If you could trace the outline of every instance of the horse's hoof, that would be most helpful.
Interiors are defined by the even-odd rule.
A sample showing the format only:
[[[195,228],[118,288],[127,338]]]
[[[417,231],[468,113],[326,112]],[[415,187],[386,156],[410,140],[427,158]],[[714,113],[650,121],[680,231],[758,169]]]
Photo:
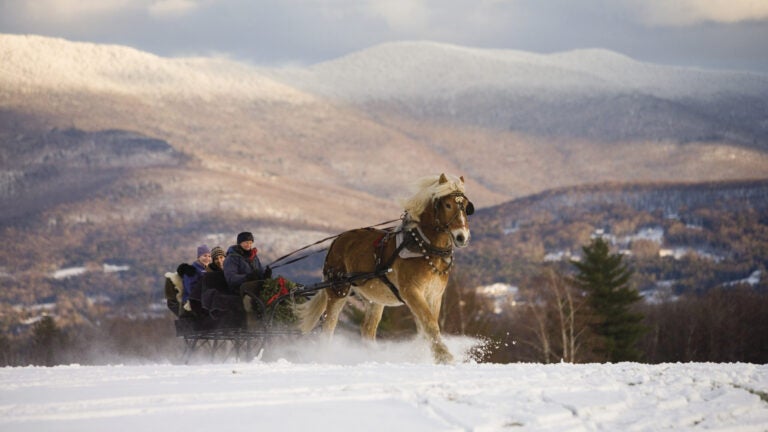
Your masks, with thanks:
[[[435,363],[440,364],[454,364],[454,359],[452,355],[445,347],[441,349],[435,349],[434,354]]]

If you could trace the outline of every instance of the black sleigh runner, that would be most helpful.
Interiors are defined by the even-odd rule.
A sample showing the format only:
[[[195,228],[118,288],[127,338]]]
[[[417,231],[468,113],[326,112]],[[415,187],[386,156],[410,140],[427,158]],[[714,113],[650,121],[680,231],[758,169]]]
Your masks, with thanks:
[[[206,280],[220,278],[214,289],[200,290],[193,289],[190,294],[190,310],[186,310],[177,303],[176,293],[169,289],[173,278],[166,274],[166,298],[169,309],[177,315],[175,322],[176,336],[183,338],[185,346],[182,359],[186,364],[196,353],[205,353],[210,361],[231,359],[248,361],[259,356],[268,342],[274,339],[301,334],[295,327],[294,303],[304,301],[305,294],[297,293],[303,287],[281,276],[260,281],[261,289],[259,297],[247,299],[254,305],[253,316],[248,317],[243,306],[243,298],[238,294],[230,292],[224,280],[222,272],[210,272],[203,275]]]
[[[326,251],[322,282],[307,285],[297,284],[281,276],[258,281],[258,290],[244,293],[230,291],[221,271],[205,272],[200,282],[206,289],[194,285],[190,290],[188,304],[180,305],[180,282],[186,268],[182,265],[173,273],[166,273],[165,295],[168,307],[176,316],[176,335],[185,340],[183,359],[187,363],[195,352],[207,352],[210,361],[234,357],[236,361],[258,359],[269,344],[279,338],[289,338],[316,331],[319,323],[327,337],[333,333],[341,310],[350,295],[359,295],[367,309],[361,327],[361,336],[374,340],[384,307],[406,305],[417,321],[419,334],[429,343],[435,363],[450,363],[455,360],[442,338],[438,319],[443,295],[453,263],[454,249],[468,246],[470,235],[468,218],[474,211],[474,206],[464,193],[464,178],[442,175],[420,179],[418,191],[404,203],[404,213],[401,218],[331,236],[280,257],[266,268],[273,269],[301,260],[314,253]],[[291,256],[330,240],[330,246],[287,260]],[[396,226],[377,228],[398,222]]]
[[[295,307],[305,302],[318,291],[328,288],[336,289],[354,282],[381,276],[385,271],[366,274],[356,274],[341,280],[322,282],[306,286],[295,283],[281,276],[263,280],[259,297],[248,299],[254,307],[253,316],[248,317],[243,306],[243,299],[240,295],[225,292],[223,288],[217,292],[205,291],[198,305],[194,290],[190,298],[192,311],[184,311],[177,298],[173,283],[177,279],[167,272],[165,290],[168,307],[178,318],[174,321],[176,336],[184,340],[183,362],[187,363],[197,354],[202,354],[207,361],[225,361],[231,359],[238,361],[249,361],[260,357],[269,344],[282,339],[301,336],[302,332],[297,326],[298,317],[295,312]],[[206,273],[205,277],[220,277],[220,272]],[[202,307],[203,303],[210,308]],[[226,287],[225,281],[221,286]]]

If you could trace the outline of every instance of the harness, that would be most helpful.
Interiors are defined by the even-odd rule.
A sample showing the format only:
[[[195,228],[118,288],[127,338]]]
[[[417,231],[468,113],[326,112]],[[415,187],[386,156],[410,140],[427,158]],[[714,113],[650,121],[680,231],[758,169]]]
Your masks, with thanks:
[[[386,263],[381,260],[384,250],[392,235],[397,235],[403,231],[399,230],[395,232],[391,231],[385,233],[376,243],[377,248],[374,253],[376,265],[376,273],[379,274],[378,278],[387,286],[400,303],[405,303],[401,296],[397,287],[391,282],[386,273],[382,273],[383,270],[389,269],[400,252],[404,250],[407,246],[407,242],[403,242],[396,246],[395,251]]]
[[[399,256],[404,259],[415,258],[425,258],[435,274],[445,275],[449,273],[453,265],[453,245],[443,248],[433,245],[418,225],[406,229],[409,219],[407,212],[398,220],[402,221],[401,228],[396,230],[392,227],[382,229],[384,233],[374,243],[375,272],[368,274],[354,274],[353,279],[366,280],[377,278],[388,287],[399,302],[404,303],[399,290],[387,276],[395,259]],[[443,224],[436,217],[434,229],[439,232],[450,232],[450,226],[462,212],[468,216],[474,213],[474,207],[471,201],[461,192],[454,192],[438,198],[453,197],[461,210],[457,212]],[[348,275],[335,275],[327,274],[328,280],[334,280],[334,276],[341,278],[336,281],[341,282],[347,278],[345,283],[339,286],[331,285],[337,296],[342,297],[348,295],[350,285],[355,285]],[[337,238],[341,234],[329,237],[290,253],[274,261],[270,266],[274,268],[304,259],[307,255],[296,258],[279,265],[274,264],[285,259],[298,252],[328,240]],[[396,247],[391,256],[384,260],[384,254],[387,244],[394,237],[396,241]],[[433,258],[441,258],[449,265],[443,270],[439,270],[435,264]],[[435,215],[438,214],[439,199],[435,198],[432,203]],[[364,228],[373,231],[376,227],[397,221],[394,220],[371,226]],[[313,253],[324,251],[328,248],[324,248]]]
[[[390,268],[398,256],[404,259],[422,257],[427,261],[435,274],[444,275],[449,273],[453,265],[453,246],[443,248],[433,245],[418,225],[411,228],[387,232],[376,242],[375,257],[377,277],[384,283],[401,303],[405,303],[400,295],[399,290],[388,277],[386,270]],[[452,218],[442,224],[436,216],[435,230],[439,232],[449,232],[451,224],[463,213],[468,216],[474,213],[474,206],[462,192],[454,192],[439,198],[454,197],[460,211],[455,212]],[[393,253],[387,260],[383,261],[384,250],[387,244],[394,235],[396,239],[396,247]],[[435,266],[434,258],[441,258],[449,265],[444,270],[440,270]],[[439,199],[433,199],[433,207],[434,215],[438,214]],[[407,212],[403,217],[403,226],[405,226],[408,218]]]

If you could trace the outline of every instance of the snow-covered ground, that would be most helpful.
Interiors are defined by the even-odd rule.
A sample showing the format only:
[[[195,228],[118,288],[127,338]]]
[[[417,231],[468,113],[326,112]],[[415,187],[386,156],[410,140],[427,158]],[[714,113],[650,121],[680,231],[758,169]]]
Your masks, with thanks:
[[[444,366],[430,364],[427,353],[410,343],[382,343],[374,347],[352,347],[349,343],[329,345],[323,349],[287,349],[276,358],[246,363],[190,364],[131,364],[104,366],[21,367],[0,369],[0,431],[242,431],[387,431],[646,431],[669,430],[768,431],[768,365],[734,364],[673,364],[651,365],[633,363],[576,365],[566,364],[480,364],[470,361]],[[464,340],[449,342],[455,353],[468,346]],[[319,353],[313,360],[310,352]]]

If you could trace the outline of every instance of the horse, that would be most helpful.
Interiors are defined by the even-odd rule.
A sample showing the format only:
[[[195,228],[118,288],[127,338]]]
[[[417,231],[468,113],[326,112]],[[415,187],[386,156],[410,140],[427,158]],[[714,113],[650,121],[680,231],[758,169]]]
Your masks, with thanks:
[[[363,298],[366,308],[360,331],[363,338],[373,342],[385,306],[399,306],[405,304],[414,316],[419,334],[429,341],[434,360],[438,363],[452,363],[453,357],[442,339],[438,321],[443,297],[453,263],[453,250],[469,245],[470,235],[468,216],[474,212],[474,207],[465,194],[464,178],[443,174],[419,179],[416,194],[402,202],[404,212],[399,226],[386,229],[363,228],[344,232],[334,239],[326,254],[323,270],[323,280],[330,283],[330,287],[322,289],[307,302],[297,306],[300,330],[305,333],[312,331],[324,314],[323,331],[329,338],[333,335],[339,316],[351,291]]]

